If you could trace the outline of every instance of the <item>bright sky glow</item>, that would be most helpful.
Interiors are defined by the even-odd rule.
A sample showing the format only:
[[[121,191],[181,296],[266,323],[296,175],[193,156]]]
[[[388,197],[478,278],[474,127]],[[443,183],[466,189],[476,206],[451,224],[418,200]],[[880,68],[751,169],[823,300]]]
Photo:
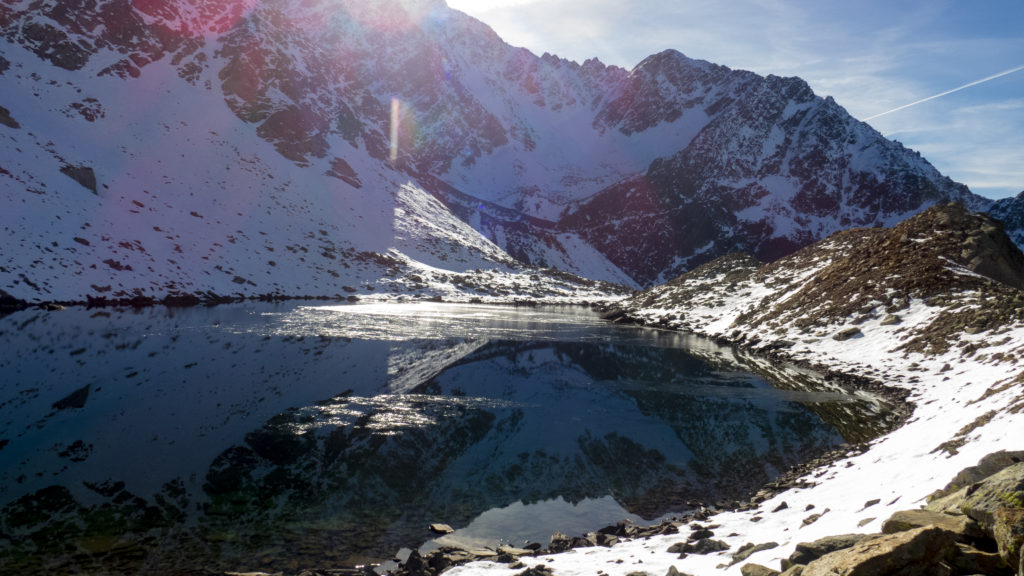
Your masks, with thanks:
[[[969,186],[976,193],[995,198],[1014,195],[1024,189],[1024,41],[1024,2],[1013,0],[960,1],[954,0],[863,0],[859,2],[786,0],[537,0],[448,0],[448,5],[486,22],[510,44],[525,47],[538,54],[548,52],[578,61],[593,57],[630,69],[647,56],[671,47],[691,57],[767,75],[800,76],[821,96],[831,95],[856,118],[866,119],[883,134],[923,153],[942,173]]]

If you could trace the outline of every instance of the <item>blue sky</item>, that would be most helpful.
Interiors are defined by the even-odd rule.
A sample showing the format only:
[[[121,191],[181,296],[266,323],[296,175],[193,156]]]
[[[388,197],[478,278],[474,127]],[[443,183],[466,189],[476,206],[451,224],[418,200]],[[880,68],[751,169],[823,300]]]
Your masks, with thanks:
[[[864,119],[1024,65],[1024,0],[859,0],[855,2],[825,0],[448,0],[448,5],[485,21],[510,44],[579,61],[592,57],[630,69],[648,55],[670,47],[696,58],[765,75],[800,76],[821,96],[831,95],[856,118]],[[983,195],[997,199],[1024,191],[1024,70],[1017,71],[868,121],[884,135],[919,151],[943,173]]]

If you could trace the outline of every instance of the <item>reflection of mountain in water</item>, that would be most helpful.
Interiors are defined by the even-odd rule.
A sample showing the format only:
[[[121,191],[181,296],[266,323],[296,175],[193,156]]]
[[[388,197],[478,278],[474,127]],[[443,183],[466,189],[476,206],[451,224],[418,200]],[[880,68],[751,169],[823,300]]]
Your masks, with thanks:
[[[259,331],[194,330],[199,323],[176,319],[174,330],[150,316],[146,337],[135,341],[117,316],[99,319],[111,345],[92,339],[81,353],[60,330],[33,351],[51,358],[52,378],[30,371],[33,350],[24,349],[17,373],[26,380],[19,395],[0,404],[5,418],[12,409],[26,412],[0,429],[6,447],[0,451],[6,488],[0,489],[0,566],[27,571],[48,568],[155,573],[220,566],[233,569],[287,570],[387,558],[401,547],[416,547],[424,541],[426,524],[439,521],[462,527],[485,511],[517,502],[541,502],[558,498],[574,502],[611,495],[627,510],[651,518],[684,507],[687,500],[711,501],[745,496],[786,468],[844,440],[827,423],[754,376],[715,367],[678,349],[640,346],[632,333],[625,343],[533,342],[448,339],[377,343],[287,336],[267,338]],[[69,375],[90,386],[79,404],[65,402]],[[155,370],[153,356],[198,372],[183,379],[181,370]],[[218,391],[210,399],[195,392],[195,382]],[[127,379],[121,366],[148,366]],[[191,459],[174,446],[202,447]],[[57,329],[49,315],[38,337]],[[125,420],[133,410],[151,416]]]

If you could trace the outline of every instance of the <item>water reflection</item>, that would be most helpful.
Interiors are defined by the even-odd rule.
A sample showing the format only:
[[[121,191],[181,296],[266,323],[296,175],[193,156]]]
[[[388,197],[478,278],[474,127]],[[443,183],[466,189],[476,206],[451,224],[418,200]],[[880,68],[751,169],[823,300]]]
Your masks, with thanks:
[[[687,502],[742,498],[788,467],[845,441],[843,435],[867,435],[886,426],[886,406],[876,398],[848,396],[807,374],[756,364],[712,345],[670,333],[607,325],[585,310],[410,305],[322,307],[252,304],[182,310],[23,312],[0,319],[0,346],[9,351],[0,362],[0,567],[4,573],[42,570],[160,574],[202,569],[290,571],[388,559],[401,547],[417,547],[430,538],[426,525],[445,521],[460,530],[448,538],[474,546],[494,537],[496,525],[510,540],[542,539],[554,531],[593,529],[625,518],[650,519],[686,508]],[[787,390],[776,390],[763,377],[774,369]],[[567,506],[577,514],[576,523],[562,524]]]

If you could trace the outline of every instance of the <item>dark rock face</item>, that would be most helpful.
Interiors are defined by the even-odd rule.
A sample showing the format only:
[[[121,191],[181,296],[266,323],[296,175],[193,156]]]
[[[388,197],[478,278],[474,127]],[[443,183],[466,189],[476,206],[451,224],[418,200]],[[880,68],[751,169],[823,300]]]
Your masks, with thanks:
[[[0,124],[15,129],[19,129],[20,125],[11,115],[10,111],[4,107],[0,106]]]
[[[97,187],[97,180],[93,168],[86,166],[65,165],[61,168],[61,172],[74,180],[94,194],[98,194]]]
[[[663,281],[727,253],[739,250],[771,262],[836,231],[856,226],[872,226],[905,218],[931,205],[957,200],[978,208],[985,208],[965,187],[940,176],[916,154],[884,139],[846,114],[833,100],[817,98],[804,82],[796,78],[763,77],[691,60],[671,51],[647,59],[632,72],[626,93],[598,115],[598,120],[618,120],[626,133],[687,115],[687,106],[712,117],[686,148],[652,163],[646,174],[604,190],[562,221],[561,225],[582,235],[643,285]],[[876,151],[886,162],[867,170],[858,164],[857,156],[867,150]],[[771,201],[782,189],[793,190],[792,200],[777,206]],[[612,114],[619,107],[629,112]]]

